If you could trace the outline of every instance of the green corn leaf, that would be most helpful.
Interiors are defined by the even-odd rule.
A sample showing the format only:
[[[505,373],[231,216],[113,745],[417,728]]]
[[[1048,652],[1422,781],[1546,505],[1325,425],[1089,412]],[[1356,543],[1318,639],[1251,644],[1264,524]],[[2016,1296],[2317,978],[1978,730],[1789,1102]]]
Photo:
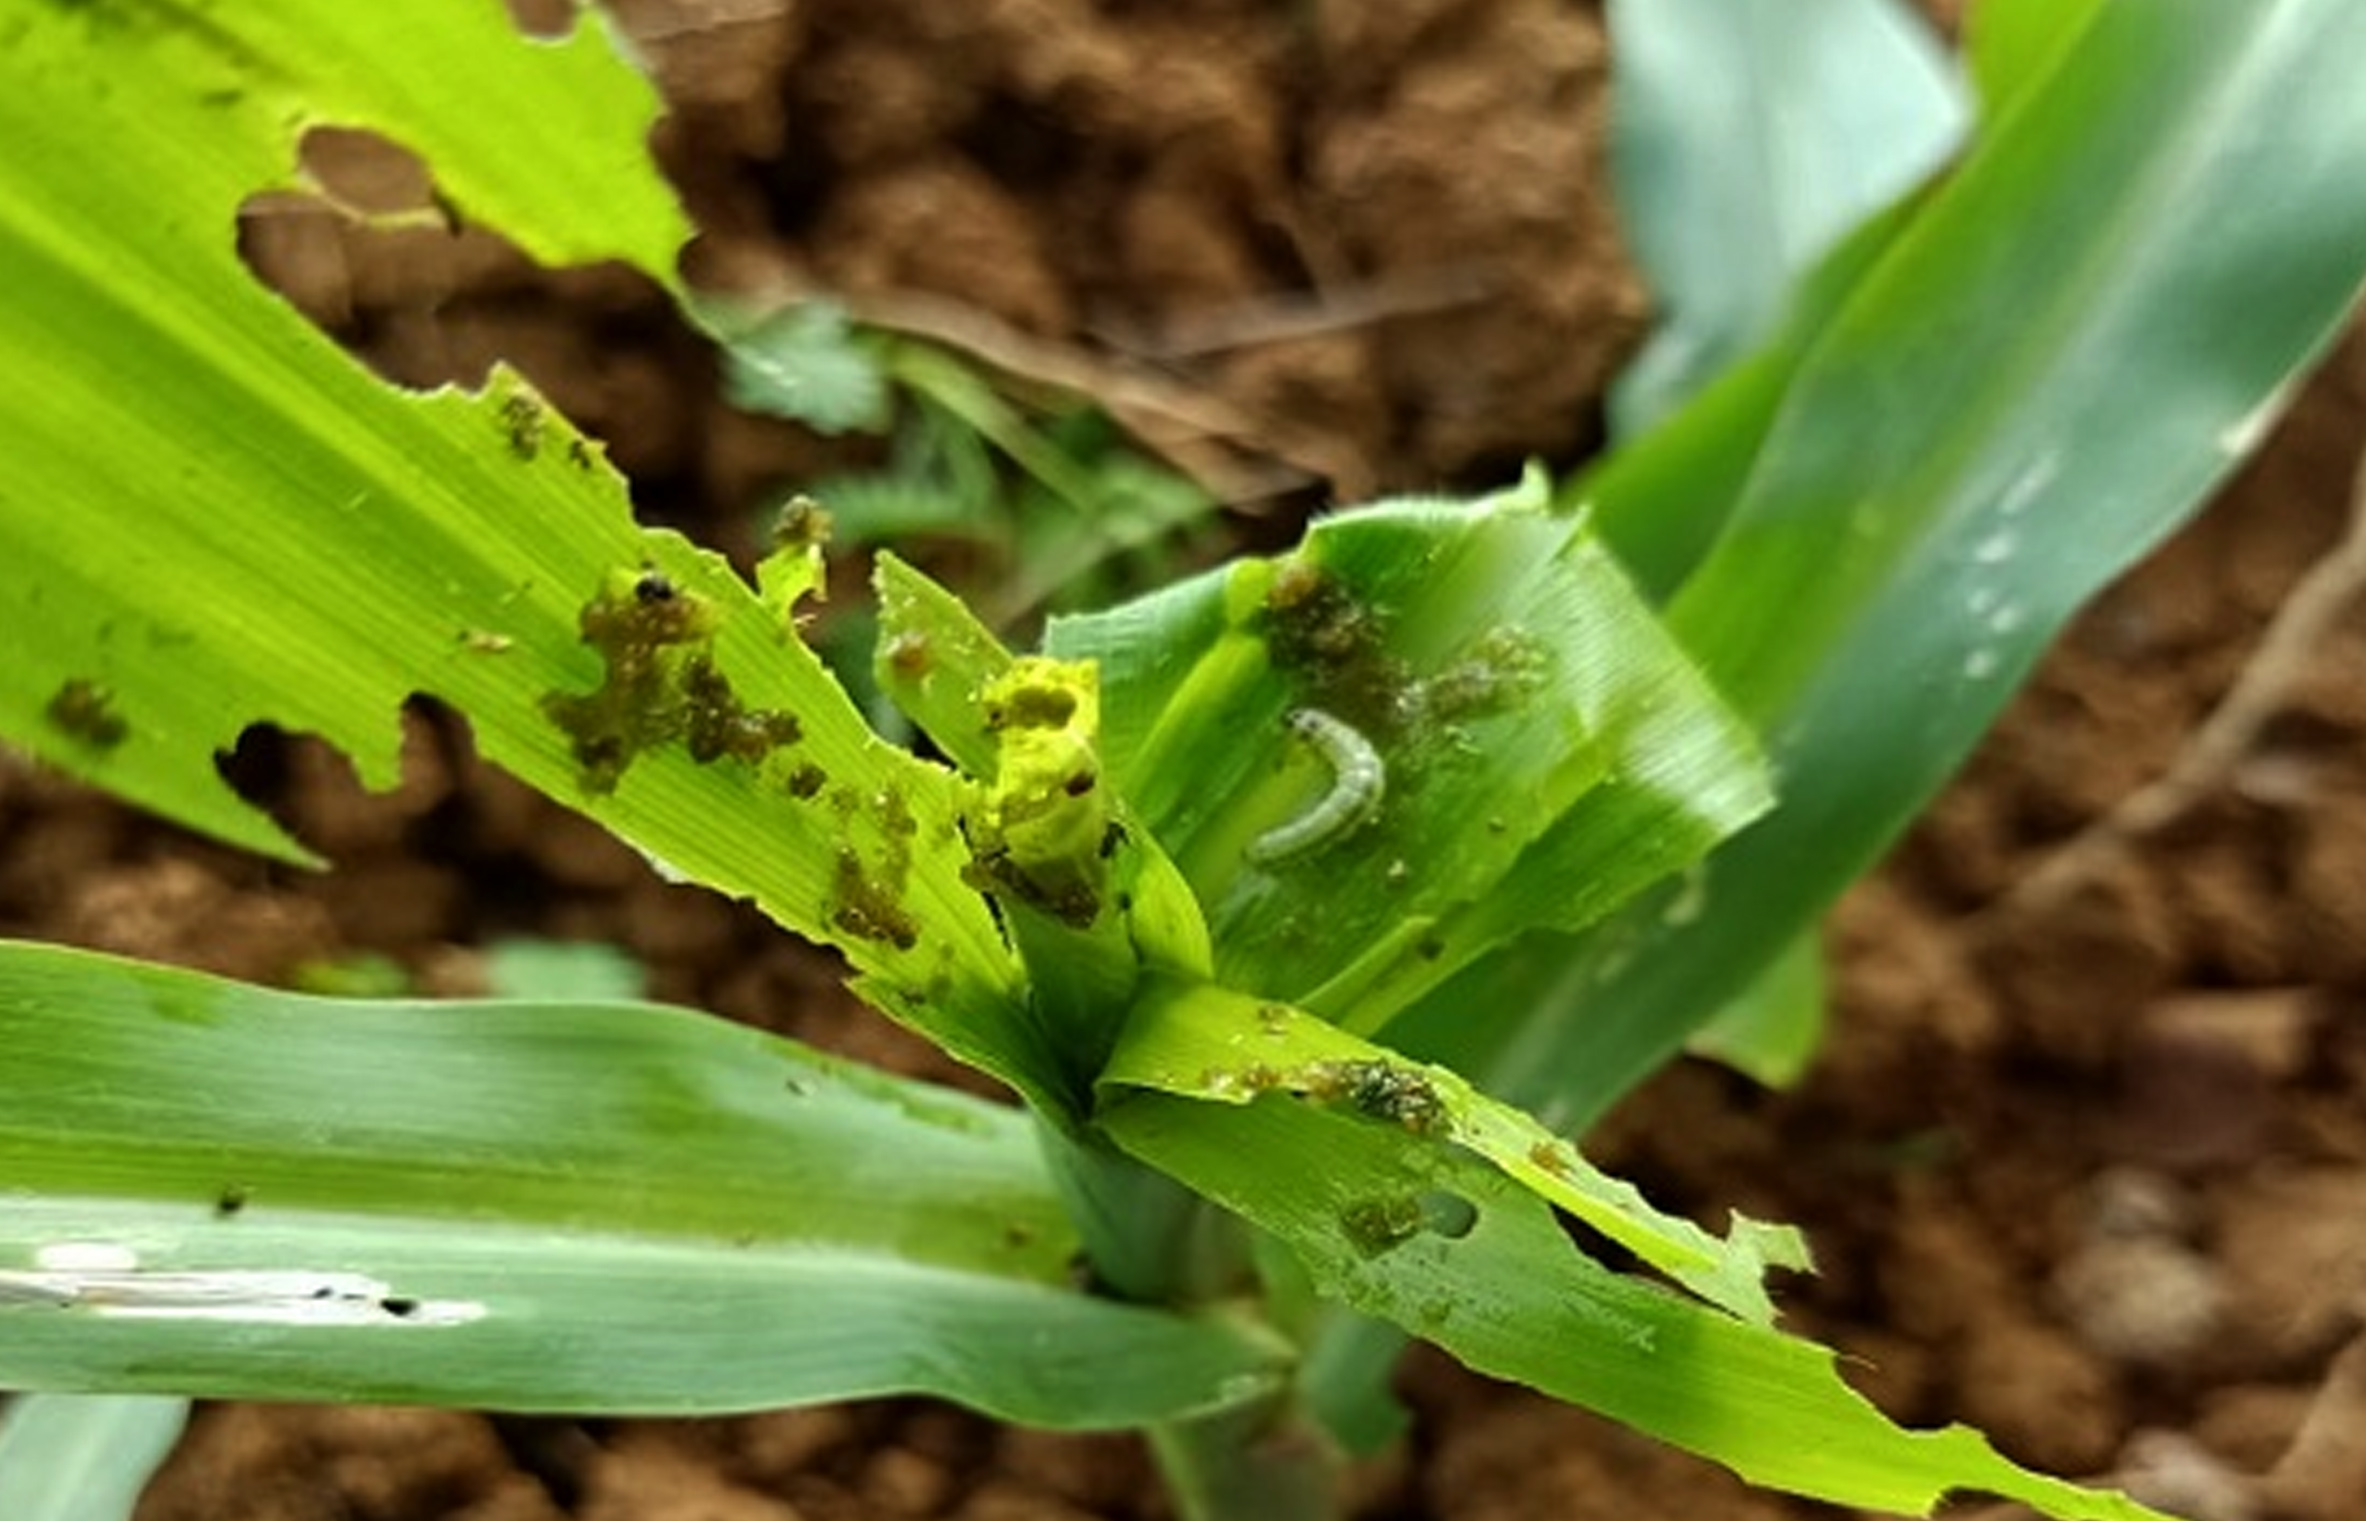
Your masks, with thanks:
[[[879,554],[873,578],[880,620],[874,672],[881,689],[964,773],[983,780],[995,775],[999,749],[980,696],[988,685],[1007,677],[1017,660],[959,598],[889,551]]]
[[[488,504],[531,492],[611,495],[561,480],[560,455],[591,473],[596,460],[569,436],[549,438],[550,463],[529,482],[491,466],[479,434],[540,452],[544,414],[523,394],[397,402],[248,275],[235,254],[235,216],[248,197],[296,179],[296,139],[308,124],[369,127],[438,157],[442,192],[549,258],[624,257],[663,280],[687,228],[641,148],[656,100],[592,23],[563,45],[529,45],[483,5],[252,6],[204,21],[171,7],[36,8],[7,24],[0,129],[19,147],[0,168],[0,271],[13,295],[0,311],[0,441],[12,464],[0,501],[0,597],[37,640],[0,675],[0,706],[20,742],[184,822],[254,849],[291,854],[285,837],[228,796],[204,762],[237,731],[208,669],[215,657],[204,618],[282,640],[271,658],[332,690],[345,670],[334,649],[317,658],[271,606],[308,582],[264,563],[208,586],[185,557],[337,525],[346,531],[340,582],[383,547],[372,528],[389,487],[447,469],[451,492]],[[365,777],[391,780],[395,729],[383,711],[367,745],[347,737]],[[174,667],[174,687],[136,710],[115,672],[134,663]],[[74,616],[89,582],[124,588],[108,599],[148,603],[135,619]],[[499,639],[499,621],[439,628],[445,665],[468,633]],[[160,516],[189,522],[181,536],[155,533]],[[271,510],[293,498],[309,508],[302,519]],[[438,429],[451,436],[427,452],[417,436]]]
[[[2094,18],[2107,0],[1982,0],[1969,8],[1965,20],[1965,46],[1974,83],[1990,116],[2001,114],[2020,92],[2061,57],[2069,44]]]
[[[1645,884],[1682,869],[1766,804],[1753,750],[1580,521],[1546,510],[1539,479],[1472,505],[1414,501],[1382,505],[1319,523],[1292,557],[1246,561],[1106,613],[1054,621],[1046,648],[1101,665],[1105,754],[1124,794],[1206,905],[1220,982],[1290,1000],[1367,1034],[1453,970],[1530,926],[1588,924]]]
[[[2072,611],[2172,528],[2257,444],[2295,380],[2340,326],[2366,274],[2366,97],[2348,76],[2348,60],[2366,52],[2366,9],[2337,0],[2223,6],[2207,0],[2104,7],[1895,236],[1803,355],[1716,545],[1686,576],[1669,607],[1671,629],[1762,735],[1779,770],[1782,807],[1713,857],[1700,883],[1639,902],[1573,953],[1567,943],[1496,961],[1440,993],[1398,1033],[1405,1043],[1562,1122],[1581,1122],[1662,1062],[1876,858],[1960,762]],[[1685,507],[1682,470],[1642,475],[1665,500],[1603,504],[1606,533]]]
[[[890,553],[878,558],[874,582],[881,620],[876,662],[879,686],[965,773],[992,784],[988,800],[998,802],[1003,792],[1043,794],[1048,776],[1055,792],[1075,784],[1078,771],[1052,776],[1059,766],[1029,774],[1044,758],[1013,756],[1005,720],[997,723],[989,695],[1011,684],[1022,665],[959,599]],[[1209,933],[1193,890],[1102,765],[1098,679],[1075,669],[1056,679],[1094,689],[1089,721],[1080,710],[1063,720],[1092,784],[1072,800],[1099,822],[1072,842],[1107,861],[1107,896],[1124,919],[1127,961],[1181,975],[1206,976],[1214,963]],[[1055,661],[1030,661],[1036,670],[1057,670]],[[1055,749],[1048,758],[1056,762],[1070,757]],[[1005,895],[1006,912],[1018,901]]]
[[[1827,1011],[1822,934],[1812,931],[1797,938],[1691,1037],[1686,1046],[1692,1054],[1714,1059],[1766,1086],[1780,1088],[1794,1084],[1806,1073],[1822,1043]]]
[[[1771,1325],[1775,1313],[1763,1281],[1768,1267],[1809,1268],[1806,1247],[1794,1231],[1737,1217],[1724,1239],[1652,1208],[1635,1188],[1598,1171],[1567,1142],[1525,1115],[1480,1093],[1449,1070],[1413,1063],[1290,1006],[1207,985],[1171,983],[1152,987],[1137,1001],[1120,1044],[1103,1074],[1103,1084],[1241,1105],[1270,1092],[1312,1097],[1465,1149],[1720,1309],[1756,1324]],[[1366,1222],[1375,1231],[1387,1231],[1392,1221],[1382,1216]]]
[[[673,290],[676,255],[691,229],[671,190],[653,170],[646,145],[661,108],[651,84],[623,61],[611,23],[587,7],[567,37],[524,40],[500,7],[425,0],[348,7],[331,0],[292,0],[268,6],[101,5],[16,8],[0,29],[10,143],[10,234],[84,263],[108,261],[125,304],[160,318],[192,291],[236,300],[241,315],[266,297],[224,274],[234,267],[232,213],[263,188],[307,188],[291,152],[300,135],[316,125],[377,131],[434,164],[440,201],[470,220],[498,227],[530,255],[553,264],[616,258]],[[142,237],[120,237],[124,218]]]
[[[1237,1402],[1268,1389],[1280,1352],[1262,1336],[1222,1319],[1179,1317],[1080,1296],[1069,1279],[1076,1246],[1022,1113],[828,1059],[771,1036],[678,1010],[631,1004],[346,1002],[298,997],[73,951],[0,946],[0,1168],[12,1195],[0,1222],[0,1386],[395,1401],[538,1410],[719,1411],[908,1391],[936,1393],[1011,1419],[1057,1426],[1130,1425]]]
[[[1478,1370],[1534,1386],[1728,1466],[1748,1481],[1843,1504],[1923,1516],[1949,1491],[1978,1490],[2021,1500],[2050,1516],[2108,1521],[2167,1521],[2131,1500],[2031,1474],[1998,1456],[1978,1434],[1959,1426],[1925,1433],[1897,1428],[1839,1378],[1830,1351],[1600,1266],[1574,1248],[1549,1206],[1522,1182],[1436,1135],[1336,1106],[1269,1093],[1245,1104],[1212,1103],[1139,1089],[1110,1104],[1103,1123],[1125,1148],[1221,1202],[1287,1244],[1323,1293],[1430,1340]],[[1275,1167],[1274,1157],[1321,1157],[1321,1167]]]
[[[1623,224],[1664,310],[1652,340],[1615,388],[1614,409],[1621,434],[1638,433],[1768,335],[1797,282],[1844,233],[1936,169],[1961,139],[1969,115],[1950,63],[1919,17],[1895,0],[1616,0],[1609,6],[1616,70],[1613,164]]]
[[[627,952],[613,944],[524,937],[494,940],[484,948],[485,977],[489,993],[499,998],[593,1001],[639,1000],[647,991],[647,969]]]
[[[185,1426],[190,1402],[165,1396],[123,1395],[26,1395],[0,1408],[0,1513],[15,1521],[129,1521],[149,1479],[170,1453]]]
[[[559,49],[521,40],[485,5],[411,3],[389,7],[315,4],[318,36],[287,7],[209,28],[169,8],[44,9],[17,22],[0,122],[11,142],[37,142],[71,120],[61,151],[11,154],[0,168],[0,450],[0,597],[22,634],[0,670],[0,730],[50,761],[221,838],[288,857],[300,851],[224,788],[213,762],[248,723],[267,721],[334,741],[374,787],[396,780],[399,704],[423,691],[466,713],[480,751],[537,788],[582,808],[679,874],[756,902],[788,927],[843,948],[878,1002],[1022,1089],[1041,1088],[1057,1065],[1017,1018],[1019,968],[974,889],[954,826],[964,784],[879,742],[794,629],[794,606],[819,573],[811,547],[792,544],[767,564],[764,594],[677,536],[638,530],[602,454],[511,375],[482,394],[403,394],[372,379],[241,268],[230,235],[241,199],[288,176],[297,126],[318,116],[375,127],[424,149],[461,203],[516,217],[530,246],[628,256],[666,279],[682,225],[642,152],[620,171],[615,138],[646,127],[649,92],[592,32]],[[547,148],[546,179],[522,186],[517,146]],[[596,109],[603,126],[559,142],[541,130]],[[555,210],[547,191],[598,176],[614,181]]]
[[[1850,233],[1807,275],[1766,344],[1705,384],[1649,431],[1593,463],[1555,491],[1556,502],[1566,510],[1586,514],[1649,601],[1662,605],[1715,544],[1742,495],[1802,362],[1833,315],[1911,219],[1913,207],[1900,204],[1874,216]]]

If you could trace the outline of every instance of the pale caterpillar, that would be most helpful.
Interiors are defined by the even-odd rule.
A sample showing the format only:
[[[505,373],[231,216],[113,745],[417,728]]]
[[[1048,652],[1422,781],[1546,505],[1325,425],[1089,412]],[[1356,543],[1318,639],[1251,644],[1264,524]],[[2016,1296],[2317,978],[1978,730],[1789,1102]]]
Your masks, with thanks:
[[[1335,775],[1332,789],[1301,815],[1257,837],[1245,850],[1249,861],[1270,866],[1321,847],[1363,825],[1378,811],[1384,793],[1385,775],[1383,762],[1374,747],[1352,727],[1319,710],[1304,708],[1291,711],[1285,721],[1289,731],[1320,753]]]

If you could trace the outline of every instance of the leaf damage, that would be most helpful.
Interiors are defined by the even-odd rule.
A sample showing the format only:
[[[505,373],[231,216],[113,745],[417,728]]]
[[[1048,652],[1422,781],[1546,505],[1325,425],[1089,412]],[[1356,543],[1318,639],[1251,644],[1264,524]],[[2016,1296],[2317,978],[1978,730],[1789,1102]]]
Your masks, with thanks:
[[[712,646],[722,618],[712,601],[679,586],[662,571],[646,565],[636,571],[615,571],[579,614],[582,640],[601,654],[607,671],[600,687],[587,694],[553,691],[542,697],[542,711],[568,735],[586,793],[609,794],[641,753],[678,740],[701,765],[729,758],[753,765],[800,740],[803,726],[793,712],[748,707],[714,661]]]
[[[61,684],[44,707],[44,716],[53,727],[89,748],[102,752],[114,749],[130,738],[131,725],[118,708],[116,696],[108,686],[90,678],[74,677]]]

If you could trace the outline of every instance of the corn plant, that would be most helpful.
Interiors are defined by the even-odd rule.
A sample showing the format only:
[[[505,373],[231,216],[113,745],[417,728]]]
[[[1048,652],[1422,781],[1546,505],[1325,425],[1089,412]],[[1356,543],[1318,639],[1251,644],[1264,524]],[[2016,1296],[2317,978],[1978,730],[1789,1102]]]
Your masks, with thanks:
[[[2077,603],[2177,522],[2253,443],[2366,274],[2366,99],[2346,80],[2366,19],[2348,0],[1988,6],[1973,58],[1981,122],[1951,170],[1827,248],[1732,364],[1653,390],[1629,439],[1587,477],[1331,516],[1301,543],[1051,627],[1039,652],[1008,651],[949,591],[882,557],[877,679],[945,761],[880,741],[800,635],[825,555],[825,511],[795,503],[753,578],[676,534],[640,529],[600,448],[508,371],[479,392],[402,393],[373,379],[248,275],[232,248],[239,204],[293,178],[299,134],[324,123],[382,132],[431,164],[442,200],[549,262],[621,259],[688,303],[674,260],[689,231],[641,146],[658,106],[594,13],[561,41],[523,43],[491,4],[193,6],[102,0],[8,17],[0,171],[1,731],[38,757],[206,834],[288,862],[311,855],[223,785],[213,759],[256,721],[327,738],[376,786],[396,780],[399,707],[424,693],[466,716],[481,754],[665,865],[844,955],[862,998],[1012,1091],[1003,1105],[871,1071],[691,1011],[577,998],[456,1003],[312,998],[34,944],[0,948],[0,1386],[46,1391],[408,1401],[551,1412],[716,1412],[915,1391],[1044,1427],[1144,1429],[1187,1515],[1324,1516],[1341,1459],[1394,1431],[1385,1367],[1409,1337],[1797,1493],[1906,1513],[1976,1488],[2067,1518],[2152,1515],[2133,1501],[2022,1471],[1968,1430],[1900,1431],[1838,1377],[1832,1352],[1778,1329],[1767,1274],[1808,1264],[1797,1232],[1736,1217],[1721,1233],[1664,1214],[1584,1160],[1567,1132],[1789,968],[1819,914],[1938,787]],[[1572,1220],[1624,1251],[1615,1271],[1571,1241]]]

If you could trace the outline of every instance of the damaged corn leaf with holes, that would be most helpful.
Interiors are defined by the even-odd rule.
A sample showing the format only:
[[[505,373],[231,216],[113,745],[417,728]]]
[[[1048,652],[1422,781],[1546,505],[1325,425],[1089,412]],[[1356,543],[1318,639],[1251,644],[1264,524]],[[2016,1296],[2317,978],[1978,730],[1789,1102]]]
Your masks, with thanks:
[[[1187,1515],[1331,1515],[1340,1453],[1386,1428],[1385,1368],[1343,1381],[1323,1341],[1351,1310],[1800,1494],[1919,1513],[1956,1487],[2013,1495],[2058,1516],[2139,1517],[2139,1506],[2023,1473],[1968,1432],[1904,1433],[1845,1387],[1827,1351],[1776,1330],[1766,1273],[1806,1262],[1791,1231],[1737,1220],[1722,1235],[1659,1213],[1535,1120],[1387,1044],[1396,1021],[1531,932],[1579,931],[1683,874],[1770,804],[1757,751],[1578,516],[1553,509],[1540,479],[1478,503],[1399,502],[1322,523],[1302,545],[1052,629],[1041,655],[1010,654],[942,588],[884,561],[879,679],[950,764],[882,743],[801,636],[820,578],[825,511],[798,510],[753,578],[677,535],[640,529],[600,448],[507,371],[479,391],[403,392],[376,380],[249,276],[230,233],[248,197],[295,188],[299,132],[320,123],[376,131],[422,154],[452,215],[503,229],[546,263],[619,259],[675,298],[686,225],[644,151],[657,103],[592,11],[565,38],[527,44],[479,0],[196,8],[110,3],[23,9],[0,24],[0,132],[42,148],[0,162],[0,591],[13,643],[0,669],[0,732],[36,756],[216,838],[298,862],[307,851],[225,787],[214,762],[253,723],[322,736],[379,787],[398,780],[401,705],[423,694],[464,715],[480,753],[665,866],[845,955],[862,996],[1024,1099],[1013,1108],[882,1075],[693,1012],[587,1000],[445,1005],[300,997],[49,947],[0,950],[0,1387],[428,1402],[522,1410],[690,1413],[917,1391],[1042,1426],[1146,1428]],[[1639,1265],[1614,1273],[1571,1244],[1577,1220]]]

